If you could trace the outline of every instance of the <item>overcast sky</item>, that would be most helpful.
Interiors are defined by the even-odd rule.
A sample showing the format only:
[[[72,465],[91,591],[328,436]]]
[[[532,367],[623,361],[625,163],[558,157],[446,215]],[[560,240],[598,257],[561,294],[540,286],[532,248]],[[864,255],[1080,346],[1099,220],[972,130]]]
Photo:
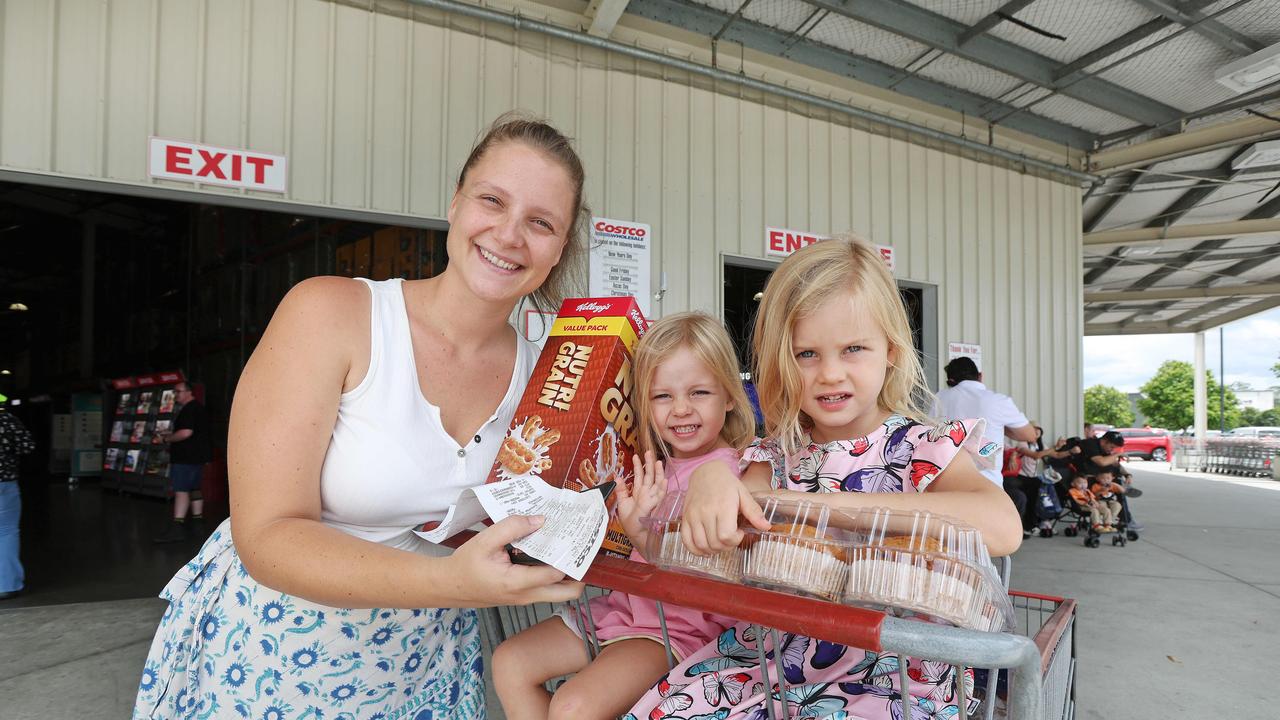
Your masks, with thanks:
[[[1085,388],[1098,384],[1110,385],[1126,392],[1136,391],[1151,378],[1165,360],[1194,361],[1194,334],[1169,334],[1164,335],[1090,336],[1084,337],[1084,384]],[[1215,378],[1225,377],[1228,384],[1241,381],[1248,383],[1255,389],[1264,389],[1280,384],[1270,368],[1280,359],[1280,307],[1270,311],[1228,324],[1224,327],[1225,371],[1219,372],[1219,332],[1216,328],[1205,332],[1205,362]]]

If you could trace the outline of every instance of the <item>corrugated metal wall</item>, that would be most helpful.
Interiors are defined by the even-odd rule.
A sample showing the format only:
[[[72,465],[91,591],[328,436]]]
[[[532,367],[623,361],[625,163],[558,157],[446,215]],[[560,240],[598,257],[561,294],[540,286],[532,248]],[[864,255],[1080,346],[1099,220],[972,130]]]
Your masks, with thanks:
[[[588,170],[588,200],[600,215],[652,223],[657,242],[652,277],[667,273],[666,312],[695,308],[719,313],[721,254],[762,257],[764,226],[777,226],[823,233],[853,230],[896,249],[898,277],[937,285],[941,353],[948,340],[982,343],[987,385],[1010,394],[1051,433],[1071,432],[1080,422],[1081,285],[1079,189],[887,135],[820,111],[538,35],[420,11],[417,20],[323,0],[6,0],[0,2],[0,168],[186,189],[192,187],[146,177],[147,137],[159,136],[288,155],[289,201],[442,219],[457,171],[480,127],[512,106],[543,114],[576,138]],[[805,78],[772,78],[824,94],[832,89]],[[217,196],[235,192],[206,186],[200,191]]]

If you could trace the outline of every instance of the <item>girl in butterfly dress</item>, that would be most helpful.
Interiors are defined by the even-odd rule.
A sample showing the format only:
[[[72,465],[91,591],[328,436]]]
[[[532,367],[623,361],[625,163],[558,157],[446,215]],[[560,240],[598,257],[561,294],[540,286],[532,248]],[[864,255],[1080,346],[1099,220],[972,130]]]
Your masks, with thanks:
[[[974,462],[989,463],[996,448],[982,441],[982,420],[961,420],[937,426],[922,423],[921,403],[929,396],[896,285],[876,250],[862,239],[840,238],[805,247],[783,262],[768,280],[753,334],[754,373],[768,437],[751,445],[742,458],[750,463],[741,478],[710,464],[692,476],[683,514],[682,538],[692,551],[702,555],[736,546],[742,539],[738,515],[762,530],[769,528],[754,493],[767,493],[780,499],[817,501],[846,511],[869,506],[928,511],[961,519],[980,530],[994,556],[1012,553],[1021,542],[1019,517],[1007,495],[980,474]],[[770,679],[783,672],[789,717],[852,720],[947,718],[958,715],[956,682],[964,682],[969,699],[973,677],[944,664],[908,659],[912,709],[907,715],[896,693],[902,658],[781,632],[777,645],[765,637]],[[751,624],[738,623],[672,670],[632,708],[631,718],[764,718],[766,695],[782,700],[777,687],[763,684],[756,637]]]
[[[618,485],[618,513],[626,532],[638,548],[644,548],[649,533],[639,520],[653,511],[668,491],[683,490],[695,467],[716,463],[727,477],[737,477],[741,450],[753,437],[754,419],[741,382],[732,343],[720,322],[702,313],[680,313],[658,320],[637,344],[634,363],[635,390],[632,395],[643,429],[639,440],[646,459],[634,458],[635,482],[631,489]],[[594,661],[587,654],[582,637],[583,618],[566,610],[500,644],[494,654],[494,684],[508,718],[614,718],[626,710],[669,667],[655,602],[617,592],[589,601],[595,633],[604,647]],[[727,617],[666,605],[664,609],[672,650],[680,660],[707,644],[736,621]],[[576,672],[552,695],[543,686],[548,680]],[[638,551],[631,559],[643,561]]]

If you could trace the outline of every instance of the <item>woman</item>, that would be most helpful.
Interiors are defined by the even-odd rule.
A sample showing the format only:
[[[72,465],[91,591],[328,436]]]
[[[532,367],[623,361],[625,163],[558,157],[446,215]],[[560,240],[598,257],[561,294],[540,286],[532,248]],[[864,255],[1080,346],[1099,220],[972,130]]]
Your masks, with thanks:
[[[240,379],[232,409],[228,450],[232,516],[161,593],[170,603],[149,653],[134,711],[134,717],[484,717],[484,694],[476,613],[466,608],[571,599],[582,589],[551,568],[511,565],[502,547],[537,528],[541,518],[508,517],[445,557],[410,531],[423,521],[439,520],[462,488],[483,483],[530,374],[538,351],[507,323],[514,307],[527,294],[545,305],[555,302],[578,247],[584,171],[565,137],[543,122],[500,118],[467,158],[448,212],[448,268],[438,277],[413,282],[315,278],[299,284],[284,298]]]

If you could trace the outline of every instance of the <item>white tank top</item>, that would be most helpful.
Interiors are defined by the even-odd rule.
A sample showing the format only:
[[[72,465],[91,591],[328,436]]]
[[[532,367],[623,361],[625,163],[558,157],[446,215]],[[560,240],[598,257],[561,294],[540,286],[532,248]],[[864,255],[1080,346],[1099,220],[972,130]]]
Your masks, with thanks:
[[[517,356],[507,393],[492,415],[462,447],[443,429],[438,408],[426,400],[419,385],[401,280],[373,281],[362,279],[371,289],[371,346],[368,372],[359,385],[341,396],[336,421],[321,473],[322,521],[357,537],[403,549],[439,555],[438,549],[411,533],[413,528],[427,521],[441,520],[462,489],[484,483],[533,369],[539,349],[517,333]]]

